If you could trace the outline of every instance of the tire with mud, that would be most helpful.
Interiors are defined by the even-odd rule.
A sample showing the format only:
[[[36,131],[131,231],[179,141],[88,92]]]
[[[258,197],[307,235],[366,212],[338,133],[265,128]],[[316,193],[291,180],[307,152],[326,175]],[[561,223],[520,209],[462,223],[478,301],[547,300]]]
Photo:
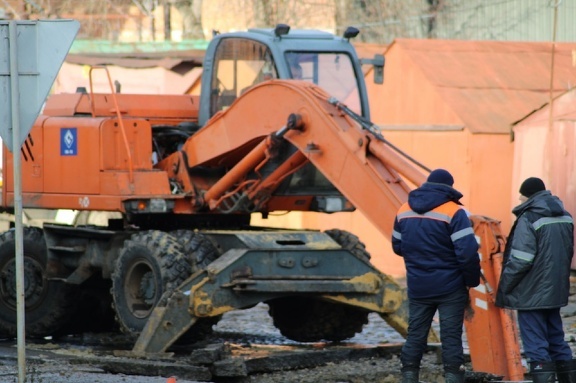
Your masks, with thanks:
[[[334,229],[324,231],[329,236],[342,247],[348,250],[353,254],[359,259],[364,261],[369,264],[371,256],[367,251],[364,243],[360,241],[359,237],[349,232],[343,230],[335,229]]]
[[[154,308],[165,292],[175,289],[186,279],[191,275],[191,268],[177,239],[167,233],[159,231],[148,231],[134,234],[125,241],[120,251],[112,277],[111,293],[117,322],[123,332],[136,336],[142,331]]]
[[[25,303],[25,329],[27,338],[38,338],[52,335],[65,327],[75,310],[75,289],[61,281],[50,281],[46,279],[47,250],[42,230],[38,228],[26,227],[23,231],[24,293]],[[0,235],[0,336],[5,337],[17,337],[17,296],[16,291],[15,230],[10,230]]]
[[[179,229],[171,232],[170,234],[175,237],[182,246],[185,254],[192,268],[192,273],[203,269],[212,262],[217,259],[220,255],[215,245],[204,234],[190,230]]]
[[[192,274],[203,269],[213,261],[219,257],[220,255],[216,247],[209,239],[209,238],[201,233],[190,230],[179,229],[169,233],[176,238],[183,247],[186,258],[190,264]],[[213,326],[216,325],[222,316],[220,315],[215,317],[201,318],[180,338],[180,342],[188,342],[205,339],[213,333]]]
[[[351,306],[305,297],[283,297],[269,302],[269,313],[273,319],[274,324],[284,336],[295,341],[306,342],[312,342],[324,340],[337,342],[350,338],[362,331],[363,327],[368,321],[369,312]],[[368,263],[370,256],[362,242],[354,234],[340,230],[335,229],[325,231],[328,235],[344,248],[348,250],[359,259]]]

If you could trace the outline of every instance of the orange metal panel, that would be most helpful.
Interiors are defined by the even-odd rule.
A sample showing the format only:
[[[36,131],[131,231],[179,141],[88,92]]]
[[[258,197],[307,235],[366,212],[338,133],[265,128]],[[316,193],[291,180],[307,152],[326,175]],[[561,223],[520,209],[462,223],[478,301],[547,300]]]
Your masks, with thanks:
[[[110,171],[105,171],[100,174],[101,186],[100,194],[104,195],[116,196],[124,198],[128,196],[144,196],[148,197],[171,196],[168,178],[166,173],[162,171],[151,171],[144,171],[134,172],[134,180],[133,185],[131,185],[128,172]]]
[[[90,210],[105,211],[122,211],[121,199],[114,196],[104,195],[89,195],[67,194],[54,194],[22,193],[23,206],[27,208],[56,209]],[[10,192],[7,196],[7,204],[12,207],[14,203],[14,194]]]
[[[99,193],[100,152],[98,147],[100,140],[100,122],[86,119],[76,120],[72,122],[64,119],[49,119],[44,125],[44,138],[42,142],[44,151],[44,193],[71,193],[94,194]]]
[[[115,211],[123,211],[122,201],[129,199],[141,197],[152,198],[172,198],[166,173],[159,171],[142,171],[134,173],[134,182],[131,186],[128,172],[101,172],[95,178],[98,185],[102,185],[102,189],[95,193],[70,192],[66,189],[55,191],[51,193],[39,193],[28,190],[23,191],[23,206],[29,208],[62,209]],[[6,197],[7,206],[13,206],[14,200],[13,190],[9,190]]]
[[[159,97],[155,95],[134,95],[116,94],[116,96],[121,113],[130,115],[132,117],[145,117],[152,118],[156,117],[165,119],[176,118],[195,120],[198,114],[199,100],[199,96],[181,95],[163,95]],[[94,94],[95,115],[100,116],[111,116],[116,115],[112,97],[108,94]],[[77,108],[77,113],[92,113],[90,101],[86,94],[81,100]]]
[[[49,96],[42,112],[43,115],[52,116],[73,116],[83,94],[77,93],[68,93],[66,94],[59,94],[56,96]]]
[[[514,311],[508,310],[501,310],[494,305],[496,291],[501,270],[502,260],[502,254],[505,244],[504,236],[499,227],[498,222],[481,216],[472,216],[475,233],[479,240],[480,246],[479,252],[483,277],[479,286],[470,290],[470,303],[465,314],[465,324],[473,371],[483,371],[504,376],[505,380],[518,381],[523,380],[525,370],[522,365],[518,332]]]
[[[28,137],[21,150],[17,152],[21,157],[21,164],[22,168],[21,172],[22,188],[23,191],[37,192],[38,193],[44,191],[44,186],[43,182],[45,170],[43,163],[45,156],[42,144],[44,140],[41,126],[44,120],[43,119],[38,122],[38,126],[33,128],[30,132]],[[13,172],[14,168],[13,159],[13,154],[3,147],[5,154],[3,188],[12,193],[14,189],[14,181]]]
[[[197,121],[199,102],[199,97],[188,95],[163,95],[159,98],[157,95],[115,94],[121,113],[136,117],[157,118],[165,120],[176,119],[185,119],[191,121]],[[54,116],[72,116],[76,114],[92,114],[93,110],[88,95],[79,93],[69,94],[64,93],[49,96],[42,114]],[[116,116],[116,111],[114,107],[113,98],[110,94],[94,94],[95,116]]]
[[[101,125],[101,143],[100,147],[102,151],[102,170],[128,170],[129,166],[128,154],[121,129],[116,119],[110,119],[105,121]],[[127,119],[123,119],[123,124],[128,142],[132,163],[133,169],[152,169],[152,134],[150,124],[145,120]]]

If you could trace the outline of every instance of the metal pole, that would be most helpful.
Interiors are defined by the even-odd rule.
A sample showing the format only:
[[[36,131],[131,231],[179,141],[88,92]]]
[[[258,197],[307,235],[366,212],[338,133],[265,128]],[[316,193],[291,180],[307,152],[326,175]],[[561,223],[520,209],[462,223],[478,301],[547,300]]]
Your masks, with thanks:
[[[550,76],[549,91],[549,113],[548,130],[546,138],[548,150],[553,150],[554,140],[554,89],[555,61],[555,49],[557,29],[557,25],[558,7],[560,6],[561,0],[557,0],[553,6],[554,10],[553,15],[553,26],[551,48]],[[545,161],[545,173],[548,182],[556,183],[557,181],[554,179],[550,161]]]
[[[19,79],[17,53],[17,26],[16,21],[12,20],[9,25],[10,65],[11,91],[12,136],[12,143],[14,175],[14,203],[15,225],[15,251],[16,273],[17,317],[17,338],[18,360],[18,383],[25,383],[26,373],[25,344],[25,312],[24,289],[23,283],[24,279],[22,211],[21,159],[20,150],[21,146],[20,141],[20,126],[19,115],[20,111],[19,98]]]

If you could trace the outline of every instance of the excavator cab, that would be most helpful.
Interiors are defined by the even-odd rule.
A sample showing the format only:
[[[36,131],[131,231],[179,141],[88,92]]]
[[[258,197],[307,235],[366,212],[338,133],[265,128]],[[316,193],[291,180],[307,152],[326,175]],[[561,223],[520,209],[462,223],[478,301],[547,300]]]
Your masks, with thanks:
[[[250,29],[246,32],[216,36],[207,50],[205,64],[203,70],[202,95],[199,119],[200,125],[204,124],[217,113],[227,109],[234,101],[251,87],[264,81],[276,79],[293,79],[307,81],[315,84],[346,105],[355,112],[369,120],[369,110],[365,84],[359,60],[353,47],[348,39],[320,31],[312,30],[301,30],[291,31],[289,26],[282,24],[273,29]]]

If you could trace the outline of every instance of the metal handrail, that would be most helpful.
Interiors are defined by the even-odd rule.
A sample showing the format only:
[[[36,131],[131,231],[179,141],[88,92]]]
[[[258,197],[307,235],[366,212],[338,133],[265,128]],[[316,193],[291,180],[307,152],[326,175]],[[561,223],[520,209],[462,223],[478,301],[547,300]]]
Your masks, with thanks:
[[[90,99],[92,117],[95,118],[95,110],[93,92],[92,71],[95,69],[104,69],[106,73],[111,90],[111,94],[122,135],[127,154],[129,170],[129,179],[131,187],[133,187],[134,180],[133,171],[133,164],[132,157],[122,118],[118,104],[115,91],[113,85],[110,74],[106,66],[91,66],[89,70]]]

